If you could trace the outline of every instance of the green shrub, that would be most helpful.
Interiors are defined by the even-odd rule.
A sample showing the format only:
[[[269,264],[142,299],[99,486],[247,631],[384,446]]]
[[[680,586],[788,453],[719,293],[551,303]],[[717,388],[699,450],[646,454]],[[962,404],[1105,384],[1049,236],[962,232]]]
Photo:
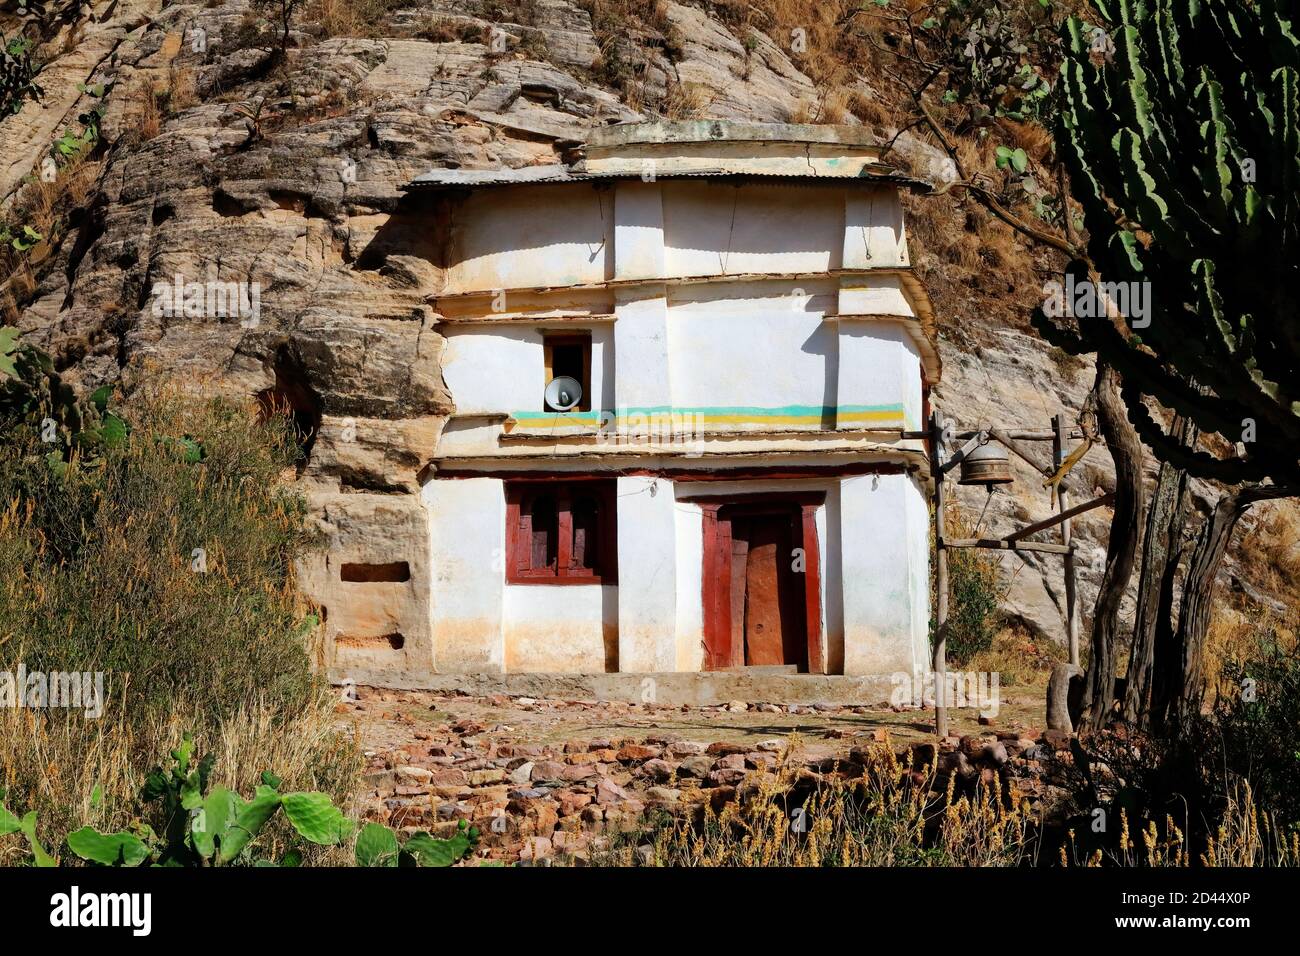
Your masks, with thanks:
[[[960,664],[967,662],[974,656],[991,648],[1000,623],[999,604],[1002,595],[998,560],[988,552],[972,548],[948,549],[949,600],[946,645],[946,660]],[[931,597],[930,639],[933,647],[937,629],[937,596],[934,587],[935,554],[931,537]],[[948,535],[953,538],[966,537],[969,529],[956,511],[950,511],[947,520]]]
[[[1190,723],[1181,734],[1159,737],[1101,733],[1072,744],[1074,759],[1068,766],[1066,785],[1076,814],[1070,822],[1084,857],[1098,851],[1109,861],[1123,857],[1123,832],[1114,826],[1098,833],[1090,825],[1098,806],[1117,819],[1122,811],[1129,833],[1156,834],[1142,843],[1176,842],[1190,864],[1232,860],[1238,865],[1294,864],[1300,848],[1300,662],[1295,657],[1293,640],[1262,633],[1258,649],[1248,660],[1225,664],[1223,686],[1236,689]]]
[[[1200,733],[1202,752],[1208,755],[1206,775],[1232,774],[1248,780],[1259,803],[1278,813],[1283,819],[1300,825],[1300,663],[1293,649],[1287,650],[1277,635],[1269,635],[1257,656],[1244,663],[1227,663],[1223,677],[1239,691],[1221,702],[1205,717]]]
[[[63,468],[51,468],[39,416],[33,415],[9,428],[0,450],[0,635],[9,637],[0,649],[0,663],[23,661],[29,670],[103,672],[112,698],[122,696],[126,707],[164,705],[183,696],[219,718],[257,699],[273,699],[292,709],[304,705],[312,684],[304,640],[310,621],[292,586],[292,559],[305,542],[306,502],[279,479],[297,454],[290,429],[282,418],[259,423],[252,409],[225,400],[189,401],[160,390],[140,397],[123,414],[132,427],[129,438],[97,448],[95,458],[78,449]]]
[[[291,424],[279,417],[263,422],[252,404],[187,397],[165,388],[140,390],[123,408],[106,411],[102,392],[87,401],[69,400],[65,387],[24,352],[17,379],[0,368],[0,672],[61,671],[103,673],[103,715],[67,708],[0,707],[0,785],[8,787],[11,804],[37,813],[45,845],[57,845],[65,833],[84,825],[118,831],[154,813],[139,797],[139,776],[187,728],[205,751],[220,754],[217,783],[237,792],[251,792],[266,766],[276,766],[295,789],[325,791],[341,803],[351,798],[361,769],[358,744],[337,730],[333,696],[311,670],[315,618],[294,589],[293,559],[307,544],[305,500],[284,479],[298,454]],[[267,829],[268,852],[283,851],[292,841],[291,827],[276,824]],[[0,862],[13,861],[18,850],[13,839],[0,839]],[[97,807],[86,802],[92,788],[106,796]]]

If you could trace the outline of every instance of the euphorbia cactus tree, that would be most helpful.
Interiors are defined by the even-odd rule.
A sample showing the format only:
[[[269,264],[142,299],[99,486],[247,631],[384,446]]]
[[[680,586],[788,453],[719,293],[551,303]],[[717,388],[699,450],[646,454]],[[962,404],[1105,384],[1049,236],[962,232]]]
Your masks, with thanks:
[[[1104,282],[1147,283],[1149,311],[1138,330],[1120,321],[1079,317],[1070,325],[1038,309],[1034,322],[1047,339],[1073,353],[1093,352],[1121,373],[1126,404],[1139,435],[1159,456],[1198,475],[1233,482],[1271,479],[1289,485],[1300,481],[1300,317],[1296,313],[1300,273],[1300,25],[1294,0],[1094,0],[1105,26],[1089,29],[1077,17],[1065,21],[1057,144],[1083,211],[1091,262]],[[1215,432],[1246,453],[1216,456],[1179,445],[1148,410],[1148,399],[1191,418],[1204,432]],[[1083,262],[1070,266],[1078,279],[1088,278]]]

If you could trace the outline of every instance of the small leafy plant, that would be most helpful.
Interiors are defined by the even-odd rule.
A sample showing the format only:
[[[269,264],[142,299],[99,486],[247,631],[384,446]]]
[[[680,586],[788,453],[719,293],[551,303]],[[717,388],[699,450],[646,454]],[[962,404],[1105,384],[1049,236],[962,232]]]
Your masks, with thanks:
[[[43,94],[43,89],[34,81],[41,68],[32,59],[32,41],[18,35],[7,39],[0,33],[0,118],[19,112],[27,99],[38,100]]]
[[[355,851],[357,865],[364,867],[449,867],[469,853],[478,835],[477,829],[468,827],[465,821],[460,820],[456,834],[447,839],[438,839],[423,831],[410,835],[404,844],[400,844],[394,831],[378,823],[367,823],[358,834]]]
[[[1028,158],[1026,152],[1022,147],[1013,149],[1004,145],[999,145],[996,149],[995,165],[1000,169],[1006,169],[1008,166],[1018,174],[1024,174],[1028,167]]]
[[[52,148],[57,157],[65,161],[69,161],[93,149],[100,137],[100,129],[102,118],[106,110],[105,98],[112,86],[101,83],[90,86],[78,84],[79,91],[99,101],[77,116],[81,126],[81,132],[75,133],[69,128],[55,141]]]
[[[6,224],[0,224],[0,246],[7,246],[19,253],[27,253],[44,239],[44,235],[30,225],[22,224],[15,229]]]
[[[141,797],[148,803],[161,802],[165,829],[160,836],[145,824],[137,824],[133,829],[107,835],[87,826],[67,836],[68,847],[78,856],[96,864],[115,866],[138,866],[149,860],[162,866],[210,866],[252,861],[256,865],[299,865],[302,853],[292,849],[277,863],[255,858],[252,843],[281,809],[300,837],[317,845],[336,845],[352,835],[353,825],[332,802],[328,795],[318,792],[279,793],[281,779],[266,771],[251,800],[246,801],[227,787],[208,788],[214,760],[211,754],[195,761],[192,735],[186,734],[179,746],[170,753],[173,764],[169,769],[156,768],[147,776]]]
[[[0,326],[0,420],[10,429],[23,420],[39,431],[46,462],[56,477],[62,477],[74,452],[88,465],[98,463],[105,449],[118,445],[127,439],[131,428],[124,419],[109,408],[113,387],[103,385],[83,401],[57,372],[51,359],[41,350],[22,341],[17,328]]]
[[[186,733],[178,747],[170,752],[171,766],[154,768],[147,776],[141,794],[144,802],[161,804],[162,833],[138,819],[128,828],[107,834],[87,825],[67,835],[65,843],[74,856],[94,865],[118,867],[160,866],[193,867],[236,865],[298,867],[303,861],[301,849],[291,848],[276,861],[257,854],[256,841],[281,810],[298,836],[312,845],[333,846],[347,841],[357,829],[325,793],[313,791],[280,793],[281,779],[272,773],[264,772],[252,798],[246,801],[229,788],[209,786],[215,759],[210,755],[195,760],[193,735]],[[365,823],[357,836],[355,855],[357,865],[369,867],[448,867],[468,855],[479,833],[461,820],[457,832],[449,839],[438,839],[425,832],[414,833],[400,843],[394,830],[376,823]],[[28,842],[31,866],[48,867],[59,866],[59,860],[46,851],[36,838],[36,813],[30,812],[20,819],[0,803],[0,837],[21,832]],[[98,806],[98,787],[91,803]]]
[[[20,820],[2,802],[6,791],[0,787],[0,837],[21,831],[26,839],[32,856],[32,865],[39,867],[53,867],[58,865],[58,861],[45,850],[35,835],[36,815],[34,811],[30,811]]]

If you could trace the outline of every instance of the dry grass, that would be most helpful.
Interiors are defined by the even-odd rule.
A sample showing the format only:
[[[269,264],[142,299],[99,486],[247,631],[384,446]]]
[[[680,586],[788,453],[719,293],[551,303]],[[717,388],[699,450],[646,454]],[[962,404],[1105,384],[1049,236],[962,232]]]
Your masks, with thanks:
[[[1032,159],[1045,163],[1049,158],[1053,145],[1053,136],[1049,129],[1037,123],[1027,122],[1017,122],[1001,117],[998,121],[998,126],[1001,131],[1002,141],[1013,148],[1023,148]]]
[[[972,136],[961,138],[955,142],[956,154],[963,168],[972,179],[979,175],[992,176],[991,170],[995,169],[995,152],[996,146],[991,137],[981,138]]]
[[[1295,826],[1287,827],[1280,824],[1276,816],[1256,806],[1250,783],[1240,783],[1229,796],[1229,807],[1201,859],[1203,865],[1213,867],[1300,866],[1300,831]]]
[[[1231,695],[1239,691],[1235,683],[1225,679],[1225,671],[1258,659],[1267,642],[1275,641],[1292,654],[1299,648],[1296,621],[1284,621],[1270,615],[1261,616],[1258,612],[1248,613],[1220,602],[1213,609],[1206,637],[1203,662],[1207,693],[1211,698],[1224,693]]]
[[[1233,601],[1221,600],[1213,609],[1206,640],[1204,662],[1207,685],[1212,695],[1216,690],[1231,692],[1236,688],[1224,686],[1224,669],[1256,659],[1265,642],[1277,641],[1294,653],[1300,631],[1300,541],[1300,518],[1294,502],[1282,500],[1256,505],[1254,524],[1239,537],[1233,550],[1244,575],[1257,589],[1279,600],[1286,610],[1280,615],[1274,610],[1260,607],[1247,597],[1237,596]]]
[[[790,122],[797,123],[828,124],[845,124],[850,112],[849,105],[854,94],[842,86],[821,87],[815,97],[802,99],[790,115]]]
[[[1239,561],[1255,582],[1270,593],[1284,599],[1289,606],[1300,606],[1300,510],[1294,502],[1284,500],[1260,504],[1255,507],[1255,523],[1246,534],[1241,536],[1237,550]]]
[[[699,118],[705,115],[715,96],[706,84],[688,83],[670,83],[662,109],[664,116],[673,120],[686,120]]]
[[[931,768],[915,772],[899,760],[888,743],[873,746],[870,763],[857,778],[818,777],[795,767],[792,758],[800,745],[793,739],[775,773],[752,773],[741,786],[737,802],[727,804],[719,814],[707,806],[697,817],[673,816],[656,827],[615,841],[602,864],[699,867],[942,866],[1012,866],[1031,859],[1028,841],[1031,819],[1019,808],[1007,808],[996,782],[968,797],[954,794],[955,775],[946,794],[936,801],[928,791],[933,779]]]
[[[1258,649],[1258,632],[1255,622],[1231,607],[1219,603],[1213,608],[1210,623],[1207,631],[1204,658],[1206,686],[1212,694],[1221,685],[1225,666],[1231,663],[1250,660]]]
[[[345,801],[360,769],[355,745],[333,732],[333,699],[309,669],[321,637],[293,583],[293,558],[309,545],[303,500],[280,479],[297,455],[287,421],[261,421],[256,405],[187,398],[174,388],[147,381],[119,411],[133,426],[128,437],[97,449],[99,458],[74,456],[60,476],[50,471],[30,422],[17,422],[0,447],[0,670],[102,674],[103,710],[95,717],[80,709],[0,708],[0,778],[10,810],[37,813],[42,835],[52,847],[83,823],[119,828],[152,812],[136,797],[146,772],[165,758],[185,730],[193,731],[200,750],[217,756],[217,778],[249,794],[261,770],[275,771],[291,789],[322,789]],[[192,436],[202,447],[201,463],[181,453],[175,436]],[[105,794],[98,808],[89,802],[96,786]],[[206,558],[202,569],[193,564],[196,546]]]
[[[21,314],[20,305],[29,302],[37,289],[36,278],[26,258],[12,255],[10,250],[0,249],[0,266],[5,266],[9,271],[8,277],[0,286],[0,324],[16,325]]]
[[[135,97],[131,127],[143,142],[156,138],[162,128],[162,110],[159,103],[159,96],[151,78],[145,77],[138,85]]]
[[[183,67],[177,67],[173,62],[168,75],[168,82],[165,92],[166,115],[173,116],[200,103],[197,91],[197,79],[193,70]]]
[[[878,98],[868,95],[861,91],[854,90],[849,93],[846,103],[848,111],[866,125],[871,127],[878,132],[891,123],[896,114],[893,110],[882,104]]]
[[[1185,867],[1300,866],[1300,834],[1255,804],[1250,786],[1242,781],[1232,789],[1225,810],[1203,853],[1194,852],[1190,836],[1169,816],[1160,827],[1151,821],[1137,833],[1130,832],[1128,815],[1121,810],[1118,848],[1083,850],[1074,830],[1048,837],[1061,846],[1053,856],[1039,852],[1040,838],[1053,833],[1037,813],[1006,798],[997,776],[966,794],[956,792],[956,775],[949,775],[946,792],[933,793],[933,767],[911,769],[887,743],[875,745],[860,777],[818,776],[793,764],[799,741],[793,737],[775,773],[752,772],[738,788],[737,799],[717,811],[706,805],[694,813],[662,815],[644,827],[615,835],[609,846],[591,861],[599,865],[709,867],[940,866]]]
[[[283,791],[320,790],[329,793],[345,811],[350,810],[362,761],[357,740],[336,730],[332,695],[323,689],[309,705],[288,716],[280,705],[264,700],[254,701],[224,718],[213,720],[209,710],[180,701],[167,710],[128,714],[111,699],[101,720],[88,719],[80,711],[0,708],[0,783],[8,792],[4,801],[13,813],[37,812],[38,833],[46,848],[57,855],[65,834],[85,824],[107,831],[125,828],[136,818],[148,820],[152,808],[139,802],[140,787],[149,768],[163,764],[186,730],[195,733],[196,753],[216,756],[212,785],[227,786],[246,796],[254,790],[264,769],[283,777]],[[25,844],[16,837],[0,838],[0,866],[14,864],[26,854]],[[271,831],[266,847],[277,857],[288,833]],[[312,862],[325,862],[341,851],[316,850]],[[96,788],[103,794],[98,804],[91,800]]]
[[[1023,686],[1039,683],[1055,664],[1067,658],[1065,649],[1049,640],[1036,639],[1021,627],[1005,627],[995,635],[991,647],[976,654],[965,664],[967,670],[999,674],[1003,686]]]
[[[86,159],[84,153],[70,158],[60,165],[53,180],[47,181],[35,174],[16,193],[3,216],[12,233],[18,234],[24,226],[31,227],[44,238],[27,252],[20,252],[6,244],[0,245],[0,276],[5,278],[0,284],[0,319],[13,324],[36,293],[41,266],[48,261],[64,237],[65,225],[71,211],[85,206],[96,189],[104,161]]]
[[[934,215],[935,203],[945,200],[924,200],[928,204],[907,219],[909,244],[915,260],[922,250],[947,269],[950,281],[977,274],[982,266],[980,251],[982,240],[980,231],[989,220],[982,212],[970,206],[965,214],[965,228],[953,228],[952,217]],[[962,213],[954,210],[959,222]]]
[[[84,153],[70,158],[60,166],[54,180],[47,181],[37,176],[23,188],[11,209],[12,216],[15,220],[28,222],[52,242],[63,219],[70,210],[84,206],[93,190],[102,169],[102,162],[84,159]]]
[[[391,13],[405,5],[397,0],[312,0],[303,13],[303,20],[319,25],[327,37],[350,37],[373,38],[382,37],[389,34],[388,25]]]
[[[305,17],[320,27],[326,37],[355,36],[360,26],[356,5],[345,0],[315,0],[305,11]]]
[[[1281,823],[1275,815],[1258,806],[1248,781],[1238,781],[1227,796],[1227,805],[1214,832],[1206,837],[1206,848],[1198,854],[1192,849],[1190,837],[1172,816],[1166,816],[1161,827],[1152,819],[1135,832],[1131,829],[1127,811],[1120,809],[1119,849],[1108,853],[1096,848],[1090,852],[1080,851],[1074,830],[1070,831],[1059,851],[1059,865],[1090,867],[1109,866],[1159,868],[1200,866],[1209,868],[1232,867],[1300,867],[1300,830]]]

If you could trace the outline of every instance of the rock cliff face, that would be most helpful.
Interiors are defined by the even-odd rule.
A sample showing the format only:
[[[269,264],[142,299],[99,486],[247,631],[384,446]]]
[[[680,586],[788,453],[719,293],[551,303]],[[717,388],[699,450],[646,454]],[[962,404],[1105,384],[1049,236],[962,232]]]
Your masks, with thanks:
[[[99,146],[82,171],[93,183],[56,238],[37,250],[34,282],[5,277],[15,322],[85,388],[162,373],[200,390],[259,396],[288,405],[316,435],[299,478],[332,545],[304,565],[304,585],[329,609],[328,626],[355,661],[392,649],[348,641],[352,634],[400,634],[428,612],[428,542],[416,488],[452,405],[438,366],[443,344],[424,299],[439,284],[431,221],[402,196],[401,185],[433,166],[488,168],[549,162],[590,128],[658,109],[679,115],[776,121],[816,118],[817,88],[778,44],[760,31],[726,26],[700,7],[669,2],[615,30],[608,5],[564,0],[441,0],[349,5],[322,0],[301,9],[283,57],[246,0],[197,4],[113,0],[51,32],[43,47],[45,99],[0,122],[0,202],[11,219],[31,198],[24,185],[59,136],[95,99],[77,86],[110,81]],[[1026,307],[1038,297],[1033,258],[997,226],[975,219],[950,197],[911,201],[912,253],[935,298],[946,374],[936,402],[963,426],[1045,427],[1053,413],[1076,413],[1092,379],[1090,368],[1057,362],[1025,326]],[[1038,632],[1061,639],[1059,558],[1009,557],[1007,610]],[[210,318],[159,313],[152,289],[180,281],[259,284],[257,313]],[[982,517],[987,531],[1048,514],[1047,492],[995,493]],[[1080,521],[1084,610],[1089,609],[1104,547],[1107,512]],[[366,601],[339,581],[338,562],[383,563],[407,561],[408,580],[365,584]],[[946,156],[904,133],[892,159],[932,181],[952,176]],[[998,240],[992,252],[958,268],[951,237],[983,230]],[[1087,483],[1109,488],[1114,476],[1104,448],[1088,458]],[[961,495],[971,515],[982,513],[983,491]],[[865,78],[855,84],[859,96],[878,97]],[[346,13],[348,35],[330,36]]]

